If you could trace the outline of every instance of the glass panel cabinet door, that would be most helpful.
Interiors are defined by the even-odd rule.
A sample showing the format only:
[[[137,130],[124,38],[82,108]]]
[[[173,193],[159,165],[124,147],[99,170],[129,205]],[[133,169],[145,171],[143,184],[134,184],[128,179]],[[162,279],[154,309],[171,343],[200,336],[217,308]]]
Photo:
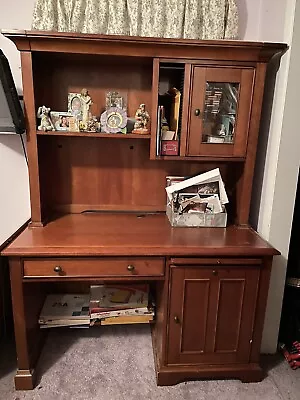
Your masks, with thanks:
[[[249,122],[250,118],[254,73],[252,68],[233,68],[229,67],[215,68],[206,68],[195,66],[192,71],[191,90],[191,103],[189,119],[189,127],[187,149],[187,155],[194,156],[212,156],[243,157],[246,152]]]

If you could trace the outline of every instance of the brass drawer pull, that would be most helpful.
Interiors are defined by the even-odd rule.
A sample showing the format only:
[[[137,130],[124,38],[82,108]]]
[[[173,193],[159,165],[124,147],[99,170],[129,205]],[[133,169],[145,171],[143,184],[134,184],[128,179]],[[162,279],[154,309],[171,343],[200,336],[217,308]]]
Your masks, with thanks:
[[[174,316],[174,320],[177,325],[178,323],[179,325],[180,321],[178,316]]]
[[[218,275],[218,271],[217,270],[213,270],[212,273],[215,277],[216,276]]]
[[[54,268],[54,272],[59,273],[63,272],[62,271],[62,267],[60,266],[55,266]]]
[[[133,272],[135,268],[134,265],[128,265],[127,268],[128,271]]]

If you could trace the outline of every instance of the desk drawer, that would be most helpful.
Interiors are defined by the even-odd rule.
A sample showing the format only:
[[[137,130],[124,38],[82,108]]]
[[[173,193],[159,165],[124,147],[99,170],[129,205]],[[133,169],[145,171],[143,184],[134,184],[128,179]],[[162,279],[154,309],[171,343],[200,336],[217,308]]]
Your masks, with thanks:
[[[68,259],[60,258],[24,260],[24,278],[43,277],[115,277],[141,277],[164,276],[164,258],[157,258],[159,257],[149,258],[134,257],[124,258],[110,257],[108,258],[89,259],[83,258]]]

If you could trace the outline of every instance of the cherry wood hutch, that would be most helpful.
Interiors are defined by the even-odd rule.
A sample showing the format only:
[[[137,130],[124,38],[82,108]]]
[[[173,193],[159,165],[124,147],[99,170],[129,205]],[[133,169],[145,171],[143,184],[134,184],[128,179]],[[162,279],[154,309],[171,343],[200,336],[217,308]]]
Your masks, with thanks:
[[[284,44],[235,41],[204,41],[27,31],[4,31],[4,35],[14,42],[21,54],[25,108],[27,121],[27,141],[31,203],[31,223],[1,253],[9,258],[18,366],[15,382],[17,389],[33,389],[37,362],[45,335],[38,325],[38,316],[46,295],[54,291],[87,289],[91,283],[137,281],[150,282],[156,300],[156,319],[152,327],[154,357],[158,385],[171,385],[188,379],[209,378],[238,378],[245,382],[262,380],[263,375],[259,362],[261,340],[272,259],[278,252],[262,239],[248,224],[252,185],[267,64],[273,56],[280,57],[288,48]],[[44,105],[58,111],[66,111],[68,92],[78,92],[86,87],[93,99],[92,114],[99,116],[104,107],[106,93],[113,89],[127,94],[128,115],[133,117],[140,103],[145,103],[151,117],[151,133],[147,135],[48,131],[38,131],[36,114],[39,106]],[[216,168],[220,169],[229,199],[227,228],[172,228],[166,216],[166,175],[190,176]],[[224,143],[208,141],[205,131],[205,114],[207,87],[229,85],[235,89],[237,98],[237,117],[232,141]],[[182,89],[182,101],[180,111],[180,138],[178,155],[162,156],[157,150],[157,112],[160,87],[162,83]]]

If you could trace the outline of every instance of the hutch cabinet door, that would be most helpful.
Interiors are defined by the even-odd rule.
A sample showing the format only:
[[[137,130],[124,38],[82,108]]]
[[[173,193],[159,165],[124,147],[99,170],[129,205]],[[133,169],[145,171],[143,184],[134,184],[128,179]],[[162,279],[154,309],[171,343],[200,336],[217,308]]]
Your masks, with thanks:
[[[233,267],[227,266],[222,268],[206,267],[184,267],[171,266],[171,281],[170,298],[167,364],[195,364],[212,363],[216,364],[233,363],[245,363],[249,362],[259,280],[259,267],[248,266],[242,267]]]
[[[248,131],[251,109],[254,75],[254,68],[212,67],[207,68],[198,66],[193,66],[192,71],[188,134],[187,139],[187,156],[211,156],[244,157],[246,154]]]

